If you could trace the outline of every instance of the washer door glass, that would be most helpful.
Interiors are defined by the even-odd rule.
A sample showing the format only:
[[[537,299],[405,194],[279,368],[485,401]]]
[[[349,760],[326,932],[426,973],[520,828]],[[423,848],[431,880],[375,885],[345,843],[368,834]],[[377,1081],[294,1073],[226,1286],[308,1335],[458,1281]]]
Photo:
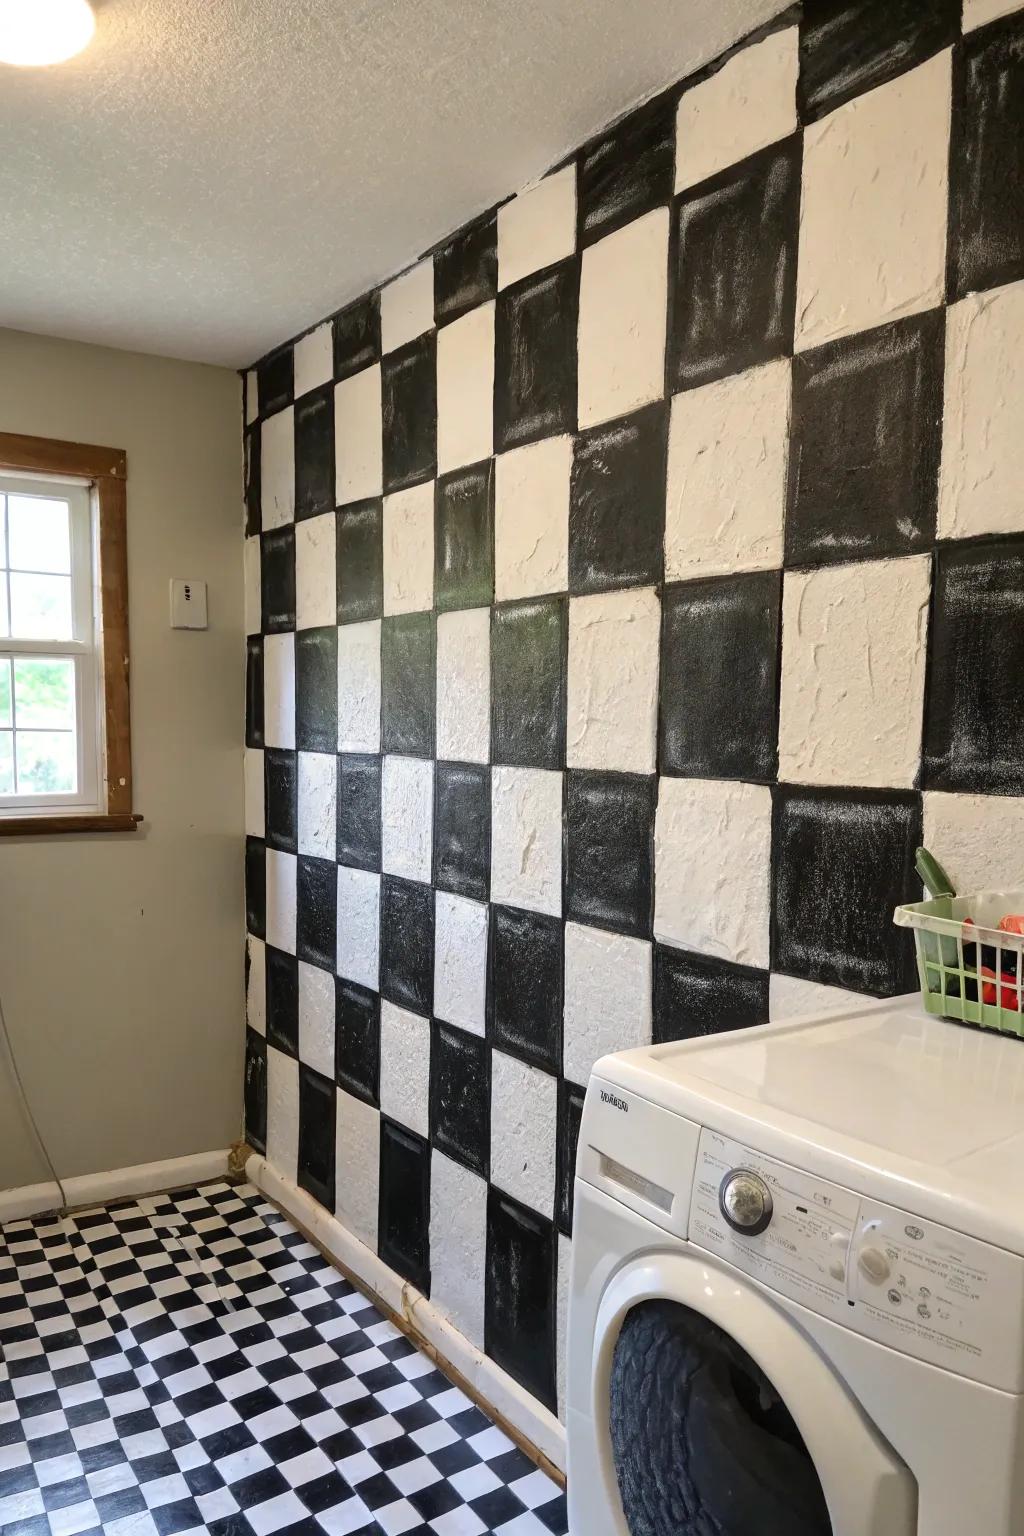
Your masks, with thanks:
[[[832,1529],[819,1477],[790,1412],[763,1372],[735,1341],[705,1317],[677,1303],[657,1300],[640,1303],[627,1314],[616,1344],[611,1375],[610,1426],[615,1468],[630,1536],[831,1536]]]

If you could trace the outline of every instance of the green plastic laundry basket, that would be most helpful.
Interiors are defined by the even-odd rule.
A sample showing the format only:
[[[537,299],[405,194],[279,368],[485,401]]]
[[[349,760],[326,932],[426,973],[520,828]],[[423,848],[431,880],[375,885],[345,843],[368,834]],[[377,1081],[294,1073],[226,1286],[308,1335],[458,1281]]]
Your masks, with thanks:
[[[1024,936],[1002,931],[997,926],[1005,914],[1024,912],[1024,891],[986,891],[972,896],[943,896],[898,907],[893,915],[896,925],[914,930],[917,963],[923,1004],[929,1013],[959,1022],[971,1024],[1024,1039],[1024,1012],[1022,1008],[1022,976],[1024,972]]]

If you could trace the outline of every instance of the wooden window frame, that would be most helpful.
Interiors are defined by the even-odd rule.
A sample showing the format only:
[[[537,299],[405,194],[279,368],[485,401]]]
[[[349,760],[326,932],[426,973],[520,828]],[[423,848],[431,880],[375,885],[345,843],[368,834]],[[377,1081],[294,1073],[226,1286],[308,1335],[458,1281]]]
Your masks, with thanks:
[[[90,482],[96,531],[99,648],[100,652],[99,684],[102,691],[103,779],[100,795],[105,811],[0,815],[0,836],[134,831],[143,818],[132,810],[126,499],[127,456],[123,450],[0,432],[0,471],[31,475],[62,476]]]

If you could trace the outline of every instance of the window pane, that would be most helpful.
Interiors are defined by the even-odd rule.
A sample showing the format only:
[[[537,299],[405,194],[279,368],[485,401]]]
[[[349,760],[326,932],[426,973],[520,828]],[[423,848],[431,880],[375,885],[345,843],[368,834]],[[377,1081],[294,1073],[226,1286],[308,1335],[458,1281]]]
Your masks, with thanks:
[[[6,637],[10,634],[8,608],[7,575],[5,570],[0,569],[0,635]]]
[[[6,497],[0,494],[0,569],[7,567],[6,516]]]
[[[10,728],[13,723],[11,711],[12,695],[11,662],[7,659],[3,659],[0,663],[0,727]]]
[[[73,730],[75,725],[75,664],[70,658],[22,658],[14,660],[14,673],[16,721],[19,730],[33,728]],[[0,716],[2,712],[2,676],[0,676]]]
[[[73,639],[70,577],[64,576],[36,575],[12,573],[10,577],[11,605],[11,633],[18,638]]]
[[[53,794],[77,791],[77,757],[74,734],[70,732],[20,731],[16,732],[17,776],[17,789],[19,794]]]
[[[13,496],[8,496],[9,543],[11,569],[66,573],[70,572],[69,508],[67,501],[36,497]]]
[[[14,771],[13,732],[3,730],[0,734],[0,794],[14,794]]]

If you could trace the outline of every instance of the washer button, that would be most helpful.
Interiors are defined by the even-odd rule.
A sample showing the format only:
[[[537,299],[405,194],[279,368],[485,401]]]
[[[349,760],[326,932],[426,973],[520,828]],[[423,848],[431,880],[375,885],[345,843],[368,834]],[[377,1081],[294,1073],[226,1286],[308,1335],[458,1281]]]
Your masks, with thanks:
[[[876,1285],[883,1285],[889,1279],[891,1272],[891,1266],[885,1253],[877,1248],[870,1247],[862,1250],[858,1258],[858,1268],[868,1281]]]

